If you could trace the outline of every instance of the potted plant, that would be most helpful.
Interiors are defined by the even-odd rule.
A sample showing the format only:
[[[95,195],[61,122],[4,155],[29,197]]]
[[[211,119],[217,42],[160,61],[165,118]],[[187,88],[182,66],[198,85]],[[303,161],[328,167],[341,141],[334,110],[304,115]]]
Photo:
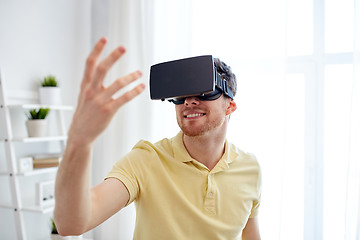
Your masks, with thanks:
[[[54,221],[52,217],[51,219],[51,240],[54,240],[61,239],[61,236],[59,235]]]
[[[33,109],[29,110],[28,115],[27,113],[28,121],[26,121],[26,125],[29,137],[43,137],[47,135],[47,123],[46,119],[45,119],[49,112],[49,108],[40,108],[39,110]]]
[[[51,75],[49,75],[45,77],[41,83],[41,87],[39,89],[39,96],[40,104],[51,105],[60,105],[61,103],[61,91],[59,85],[58,87],[58,82],[55,76]]]
[[[64,237],[58,234],[58,232],[54,221],[52,217],[51,220],[51,240],[60,240],[69,239],[67,240],[74,239],[82,239],[82,235],[78,236],[70,236]]]

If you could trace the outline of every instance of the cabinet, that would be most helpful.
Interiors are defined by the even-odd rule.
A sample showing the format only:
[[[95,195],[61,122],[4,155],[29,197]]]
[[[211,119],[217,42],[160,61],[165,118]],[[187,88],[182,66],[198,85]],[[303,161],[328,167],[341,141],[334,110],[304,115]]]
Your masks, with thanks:
[[[31,212],[37,214],[43,214],[52,213],[53,209],[53,205],[44,205],[37,204],[34,198],[38,195],[35,192],[36,187],[27,185],[28,193],[22,196],[24,192],[21,184],[30,184],[38,179],[44,182],[54,181],[57,169],[56,167],[36,169],[24,172],[19,171],[19,159],[35,153],[44,154],[55,150],[59,154],[63,153],[67,138],[66,134],[67,132],[64,116],[65,113],[74,109],[70,106],[48,106],[36,104],[36,98],[31,99],[29,98],[11,102],[6,94],[5,82],[1,74],[1,68],[0,70],[0,141],[3,146],[3,156],[0,160],[0,176],[5,179],[9,186],[7,193],[9,200],[0,203],[0,208],[5,209],[9,209],[13,212],[13,216],[8,219],[14,221],[16,235],[16,239],[28,239],[27,226],[28,223],[24,217],[25,212]],[[41,108],[50,108],[50,113],[53,121],[52,130],[48,137],[27,137],[25,129],[25,123],[26,119],[25,112],[31,109]],[[51,143],[51,146],[46,145]],[[31,178],[31,181],[26,180]],[[48,177],[53,179],[46,179]]]

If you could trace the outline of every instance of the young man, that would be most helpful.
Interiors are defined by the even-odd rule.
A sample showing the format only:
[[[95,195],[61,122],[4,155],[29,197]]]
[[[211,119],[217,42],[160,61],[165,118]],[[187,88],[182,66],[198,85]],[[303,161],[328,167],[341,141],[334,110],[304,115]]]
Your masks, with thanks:
[[[260,199],[260,172],[258,164],[254,157],[241,151],[225,140],[230,114],[236,110],[236,103],[230,98],[221,93],[217,99],[205,100],[198,96],[176,99],[176,118],[182,131],[174,138],[166,139],[154,144],[142,140],[120,161],[115,164],[105,181],[90,189],[89,182],[92,144],[96,138],[107,126],[118,109],[143,91],[144,85],[140,84],[120,97],[115,99],[111,96],[123,87],[141,77],[141,73],[137,71],[118,79],[106,89],[103,85],[103,80],[108,70],[126,52],[122,46],[116,49],[97,65],[99,57],[106,43],[106,39],[102,37],[88,57],[77,108],[71,125],[66,149],[57,176],[55,197],[56,201],[54,216],[59,233],[63,235],[79,235],[95,227],[135,200],[136,212],[136,223],[134,239],[242,239],[260,239],[257,220],[257,211]],[[217,62],[217,69],[222,74],[231,74],[225,65]],[[236,91],[236,84],[231,90]]]

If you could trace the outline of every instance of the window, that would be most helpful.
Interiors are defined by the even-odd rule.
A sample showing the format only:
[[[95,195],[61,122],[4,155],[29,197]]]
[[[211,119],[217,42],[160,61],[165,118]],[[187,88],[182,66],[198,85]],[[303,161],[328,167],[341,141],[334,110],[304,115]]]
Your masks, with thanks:
[[[345,234],[346,189],[348,169],[349,134],[351,95],[353,72],[354,30],[354,1],[319,0],[233,1],[227,0],[220,3],[213,1],[197,1],[193,3],[192,14],[192,55],[211,54],[222,59],[231,66],[237,75],[239,88],[236,98],[238,109],[231,118],[228,138],[242,149],[255,153],[261,164],[263,172],[263,197],[260,219],[261,230],[264,238],[279,239],[342,239]]]

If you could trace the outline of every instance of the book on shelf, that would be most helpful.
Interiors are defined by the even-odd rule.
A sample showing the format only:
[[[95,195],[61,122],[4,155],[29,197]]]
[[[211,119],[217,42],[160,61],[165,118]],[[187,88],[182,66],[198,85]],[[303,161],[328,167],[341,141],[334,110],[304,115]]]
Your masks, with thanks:
[[[43,155],[39,155],[33,156],[33,168],[42,168],[57,167],[59,164],[62,158],[60,154],[41,154]]]

